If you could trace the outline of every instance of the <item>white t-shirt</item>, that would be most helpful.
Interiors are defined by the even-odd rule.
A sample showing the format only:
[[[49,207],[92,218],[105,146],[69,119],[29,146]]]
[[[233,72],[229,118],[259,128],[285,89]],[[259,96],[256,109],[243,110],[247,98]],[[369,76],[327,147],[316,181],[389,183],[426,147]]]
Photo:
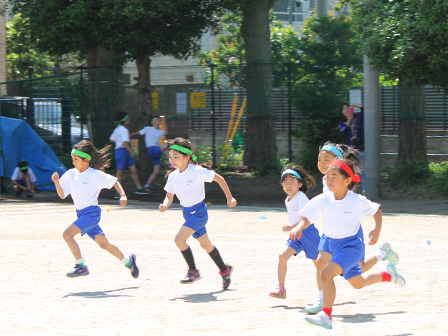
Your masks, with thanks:
[[[324,175],[322,179],[323,191],[323,193],[329,192],[330,191],[326,182],[326,176]]]
[[[140,134],[145,136],[145,143],[147,148],[153,146],[158,146],[162,137],[166,134],[164,130],[157,129],[151,126],[147,126],[145,127],[139,131]]]
[[[336,200],[332,192],[323,193],[311,199],[301,211],[301,215],[307,218],[311,223],[316,222],[317,219],[322,218],[323,228],[323,233],[328,237],[337,239],[344,238],[357,234],[361,224],[361,218],[367,215],[374,215],[378,210],[380,205],[367,199],[366,197],[349,190],[346,196],[343,200]]]
[[[22,180],[23,180],[23,175],[22,171],[20,171],[19,167],[16,167],[12,174],[11,179],[15,181]],[[36,177],[32,169],[29,166],[28,171],[30,179],[30,182],[35,183],[36,181]]]
[[[215,172],[194,164],[189,164],[187,168],[184,172],[180,173],[179,169],[175,170],[168,175],[168,179],[164,189],[167,192],[177,195],[181,205],[185,207],[190,207],[201,202],[205,199],[205,189],[204,182],[212,182],[215,176]]]
[[[124,148],[123,143],[126,142],[130,143],[130,138],[128,129],[122,125],[118,126],[120,127],[115,128],[115,129],[110,137],[110,140],[114,140],[115,142],[115,149]]]
[[[117,181],[117,178],[101,171],[90,168],[81,173],[74,167],[63,174],[59,181],[64,193],[64,198],[71,194],[76,209],[80,210],[90,206],[98,205],[98,197],[101,189],[106,188],[111,189]]]
[[[300,211],[309,201],[308,197],[301,191],[298,191],[296,195],[290,200],[289,199],[289,195],[285,200],[285,204],[288,212],[289,222],[289,226],[293,226],[299,222],[302,218]]]

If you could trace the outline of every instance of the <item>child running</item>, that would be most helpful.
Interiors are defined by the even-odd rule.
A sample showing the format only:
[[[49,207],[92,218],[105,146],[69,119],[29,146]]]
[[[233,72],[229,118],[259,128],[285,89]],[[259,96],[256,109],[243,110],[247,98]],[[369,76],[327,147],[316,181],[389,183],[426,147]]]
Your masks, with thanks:
[[[382,222],[382,214],[379,204],[372,202],[365,197],[353,192],[360,181],[359,168],[350,160],[342,158],[333,160],[328,167],[326,175],[326,182],[331,192],[323,193],[310,200],[301,211],[303,218],[300,222],[290,233],[290,238],[296,240],[301,238],[303,230],[308,227],[310,223],[322,218],[323,226],[323,234],[325,234],[327,252],[331,258],[330,262],[323,268],[321,274],[323,289],[323,307],[321,312],[313,316],[307,316],[306,320],[311,323],[332,330],[332,310],[336,295],[336,290],[334,282],[334,278],[342,274],[353,287],[357,289],[380,282],[391,282],[401,286],[405,286],[405,280],[397,271],[394,265],[388,262],[382,272],[370,272],[363,274],[360,263],[363,259],[365,247],[363,240],[359,237],[358,232],[361,224],[359,220],[366,215],[373,215],[376,226],[371,240],[376,242],[379,238]]]
[[[167,193],[163,203],[159,205],[160,212],[165,212],[172,203],[176,194],[181,204],[185,222],[175,237],[175,242],[184,257],[189,268],[186,277],[179,281],[183,284],[190,284],[200,279],[200,275],[195,263],[192,251],[190,247],[187,243],[188,238],[192,236],[197,239],[203,249],[207,252],[218,267],[223,281],[223,289],[227,289],[231,281],[230,277],[233,270],[233,267],[224,263],[217,248],[212,244],[207,234],[206,225],[208,218],[207,206],[204,202],[205,194],[205,188],[204,183],[214,181],[218,183],[226,196],[229,208],[235,207],[237,202],[233,197],[227,184],[223,177],[211,170],[205,168],[196,164],[196,157],[192,153],[192,149],[188,141],[182,138],[175,138],[169,149],[169,160],[174,169],[168,173],[167,183],[164,189]]]
[[[300,166],[290,164],[282,169],[281,178],[280,182],[287,196],[285,200],[285,204],[288,211],[289,223],[282,226],[284,232],[290,231],[299,223],[302,218],[299,211],[310,201],[305,194],[309,189],[315,187],[315,180]],[[290,258],[297,255],[303,250],[307,258],[312,260],[315,265],[318,254],[318,247],[320,239],[319,232],[312,223],[311,225],[304,230],[301,239],[296,241],[288,239],[282,251],[279,256],[278,269],[278,286],[276,290],[270,293],[271,297],[286,299],[285,281],[287,270],[287,263]],[[323,296],[320,273],[316,273],[316,277],[318,290],[319,299],[322,300]]]
[[[329,192],[326,174],[330,163],[335,159],[347,158],[357,165],[361,165],[362,163],[356,154],[356,150],[349,146],[341,144],[337,144],[327,141],[320,149],[318,159],[318,169],[324,176],[322,180],[323,188],[323,192]],[[363,273],[369,271],[379,260],[388,261],[397,266],[399,259],[397,254],[392,249],[390,244],[384,241],[378,248],[374,255],[365,258],[365,253],[362,258],[362,261],[359,263]],[[330,262],[331,256],[328,250],[328,241],[326,236],[323,232],[319,245],[319,253],[316,264],[319,274],[325,266]],[[322,310],[323,304],[323,300],[318,300],[312,305],[305,308],[305,312],[309,314],[317,314]],[[375,227],[369,234],[370,240],[368,244],[373,245],[377,243],[374,237],[379,237],[379,233],[380,227]],[[364,242],[364,234],[361,224],[356,235]]]
[[[131,177],[136,187],[135,194],[149,195],[149,192],[143,189],[139,181],[137,169],[133,160],[134,153],[130,145],[130,138],[128,129],[125,126],[129,125],[130,119],[127,112],[121,111],[116,116],[116,120],[117,126],[109,138],[111,142],[115,143],[115,155],[117,171],[117,180],[121,185],[122,181],[122,177],[125,169],[129,169],[131,172]],[[120,194],[116,193],[114,199],[120,199]]]
[[[79,234],[83,235],[86,234],[92,239],[101,247],[120,260],[120,262],[130,269],[131,275],[136,279],[139,275],[139,270],[136,264],[136,256],[131,253],[129,257],[125,257],[121,251],[114,245],[109,242],[99,224],[101,216],[101,209],[98,205],[98,197],[101,189],[114,187],[120,195],[120,204],[124,207],[127,203],[127,197],[121,185],[116,178],[102,171],[110,165],[109,155],[107,152],[110,146],[107,146],[101,150],[96,149],[88,140],[83,140],[74,145],[71,154],[73,164],[75,168],[69,170],[60,177],[57,172],[53,173],[52,178],[55,184],[58,195],[63,199],[71,194],[76,210],[78,219],[71,224],[63,233],[63,237],[70,249],[75,259],[76,266],[72,272],[67,273],[67,277],[75,277],[88,275],[89,271],[82,256],[79,246],[73,237]]]
[[[151,158],[153,166],[153,172],[149,177],[146,183],[143,187],[147,192],[152,192],[151,188],[151,184],[153,183],[160,172],[161,164],[161,158],[163,153],[167,148],[168,144],[159,145],[162,138],[168,134],[168,129],[166,125],[164,130],[160,129],[161,122],[165,122],[167,126],[164,115],[160,117],[153,117],[151,120],[151,126],[147,126],[137,132],[132,133],[129,137],[132,137],[140,134],[145,136],[145,143],[149,157]]]

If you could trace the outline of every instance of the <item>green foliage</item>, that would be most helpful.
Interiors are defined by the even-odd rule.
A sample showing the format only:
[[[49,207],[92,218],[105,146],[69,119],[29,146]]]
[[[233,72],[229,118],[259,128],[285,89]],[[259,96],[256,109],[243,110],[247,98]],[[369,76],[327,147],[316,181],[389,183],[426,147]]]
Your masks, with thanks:
[[[209,147],[201,146],[196,150],[195,154],[197,157],[197,162],[200,164],[204,164],[212,161],[213,157],[212,156],[212,147]]]
[[[236,151],[234,147],[229,145],[221,144],[218,148],[219,151],[222,151],[221,162],[220,166],[223,168],[234,168],[241,167],[243,164],[243,160],[244,150]]]
[[[409,186],[420,186],[426,182],[430,175],[430,171],[426,162],[417,161],[413,161],[399,166],[389,167],[385,169],[384,178],[385,182],[392,186],[399,187],[404,187],[409,188]]]
[[[278,176],[282,168],[282,166],[279,159],[273,159],[271,160],[265,161],[264,163],[256,166],[255,171],[255,175],[258,176],[269,176],[274,177]]]
[[[430,177],[427,186],[432,189],[433,193],[443,196],[448,196],[448,160],[439,164],[435,163],[430,163],[429,165]]]

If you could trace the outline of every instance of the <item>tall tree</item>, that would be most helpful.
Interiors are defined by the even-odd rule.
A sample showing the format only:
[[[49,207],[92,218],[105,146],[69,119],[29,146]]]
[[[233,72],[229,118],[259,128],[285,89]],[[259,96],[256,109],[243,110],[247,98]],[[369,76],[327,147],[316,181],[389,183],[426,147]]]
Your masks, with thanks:
[[[413,160],[426,161],[426,138],[425,105],[423,93],[423,86],[429,84],[448,90],[448,80],[446,74],[448,70],[448,40],[447,36],[448,26],[448,7],[445,0],[420,0],[394,1],[382,0],[361,2],[363,1],[351,0],[353,11],[354,19],[365,41],[365,51],[373,65],[388,75],[399,79],[400,94],[399,103],[399,140],[398,163],[402,165]]]

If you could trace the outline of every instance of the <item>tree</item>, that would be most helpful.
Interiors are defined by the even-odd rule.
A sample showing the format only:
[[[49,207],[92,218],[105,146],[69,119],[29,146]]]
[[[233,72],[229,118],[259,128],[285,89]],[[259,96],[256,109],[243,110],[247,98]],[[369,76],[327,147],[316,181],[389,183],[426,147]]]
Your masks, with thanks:
[[[414,160],[426,161],[426,139],[425,106],[423,92],[424,85],[430,84],[448,90],[448,79],[446,75],[448,68],[448,60],[446,56],[448,49],[448,8],[444,0],[422,0],[392,1],[382,0],[365,2],[355,1],[347,1],[352,3],[354,20],[364,39],[365,51],[373,65],[388,75],[399,79],[400,94],[399,103],[399,141],[398,164],[404,164]]]

